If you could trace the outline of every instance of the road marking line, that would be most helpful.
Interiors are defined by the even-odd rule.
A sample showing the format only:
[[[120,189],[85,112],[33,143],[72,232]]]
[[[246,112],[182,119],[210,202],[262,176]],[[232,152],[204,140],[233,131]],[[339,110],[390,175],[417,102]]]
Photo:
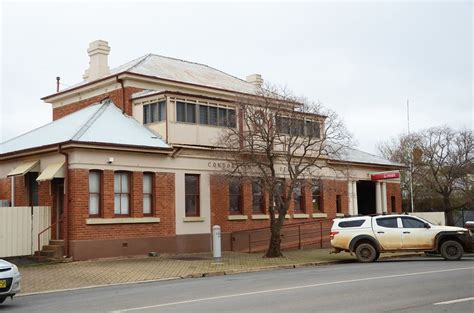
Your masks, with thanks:
[[[259,291],[227,295],[212,297],[194,299],[160,304],[140,307],[131,308],[113,311],[110,313],[119,313],[143,310],[148,309],[157,308],[176,305],[193,303],[207,301],[224,299],[229,298],[246,296],[277,292],[294,290],[308,288],[348,283],[366,281],[410,276],[430,274],[446,272],[458,271],[467,270],[473,270],[474,267],[467,267],[465,268],[460,268],[432,271],[418,272],[402,274],[382,276],[371,277],[358,279],[346,280],[323,283],[314,284],[297,286],[274,289],[264,290]]]
[[[474,300],[474,297],[471,297],[467,298],[459,299],[447,301],[435,303],[432,305],[444,305],[448,304],[457,303],[461,302],[470,301]]]

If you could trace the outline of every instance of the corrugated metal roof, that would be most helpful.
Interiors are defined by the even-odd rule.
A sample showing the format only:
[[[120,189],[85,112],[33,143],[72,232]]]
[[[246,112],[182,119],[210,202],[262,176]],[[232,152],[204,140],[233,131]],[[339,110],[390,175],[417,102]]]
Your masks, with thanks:
[[[0,144],[0,154],[8,153],[69,141],[102,143],[159,148],[171,148],[161,138],[160,136],[141,124],[133,118],[126,115],[110,101],[92,105],[31,131]]]
[[[131,97],[133,99],[139,98],[140,97],[144,97],[156,94],[160,92],[163,92],[167,90],[165,89],[155,89],[153,90],[147,89],[140,91],[132,94]]]
[[[400,163],[394,162],[378,156],[362,151],[353,148],[347,147],[343,147],[342,149],[338,150],[333,157],[334,160],[350,162],[359,163],[374,164],[379,165],[399,167],[405,167],[405,165]]]
[[[169,57],[153,54],[148,54],[139,58],[112,69],[108,77],[123,72],[128,72],[187,83],[228,90],[251,94],[255,94],[257,90],[254,85],[246,81],[211,67],[207,65]],[[84,85],[91,81],[83,81],[66,89],[61,92]]]

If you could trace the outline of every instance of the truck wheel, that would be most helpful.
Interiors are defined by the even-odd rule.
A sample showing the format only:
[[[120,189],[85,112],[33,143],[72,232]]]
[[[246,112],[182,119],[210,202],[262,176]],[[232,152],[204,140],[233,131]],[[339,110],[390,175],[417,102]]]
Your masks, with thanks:
[[[5,300],[7,297],[5,296],[0,296],[0,304],[2,304]]]
[[[358,245],[355,252],[356,252],[356,256],[359,262],[366,263],[372,262],[376,260],[377,256],[377,252],[375,248],[372,244],[368,243],[363,243],[359,245]]]
[[[449,261],[456,260],[460,260],[463,255],[463,249],[462,245],[458,242],[453,240],[448,240],[443,243],[440,248],[440,252],[442,256],[445,260],[451,260]]]

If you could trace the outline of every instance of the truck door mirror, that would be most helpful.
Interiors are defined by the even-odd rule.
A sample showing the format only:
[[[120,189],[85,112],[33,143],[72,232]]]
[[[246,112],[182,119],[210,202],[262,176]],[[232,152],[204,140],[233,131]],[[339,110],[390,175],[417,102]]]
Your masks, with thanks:
[[[431,227],[429,223],[424,223],[424,227],[428,229],[432,228]]]

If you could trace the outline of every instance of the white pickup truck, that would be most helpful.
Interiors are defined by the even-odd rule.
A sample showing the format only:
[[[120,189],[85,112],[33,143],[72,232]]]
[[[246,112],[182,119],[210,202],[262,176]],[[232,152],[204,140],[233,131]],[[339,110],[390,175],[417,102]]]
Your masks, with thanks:
[[[392,252],[409,251],[438,252],[447,260],[458,260],[463,256],[463,252],[473,252],[473,237],[471,231],[464,228],[434,225],[423,219],[414,216],[404,215],[382,215],[380,216],[362,216],[334,219],[330,234],[331,244],[335,249],[336,253],[343,251],[354,253],[360,262],[374,262],[384,252]]]

